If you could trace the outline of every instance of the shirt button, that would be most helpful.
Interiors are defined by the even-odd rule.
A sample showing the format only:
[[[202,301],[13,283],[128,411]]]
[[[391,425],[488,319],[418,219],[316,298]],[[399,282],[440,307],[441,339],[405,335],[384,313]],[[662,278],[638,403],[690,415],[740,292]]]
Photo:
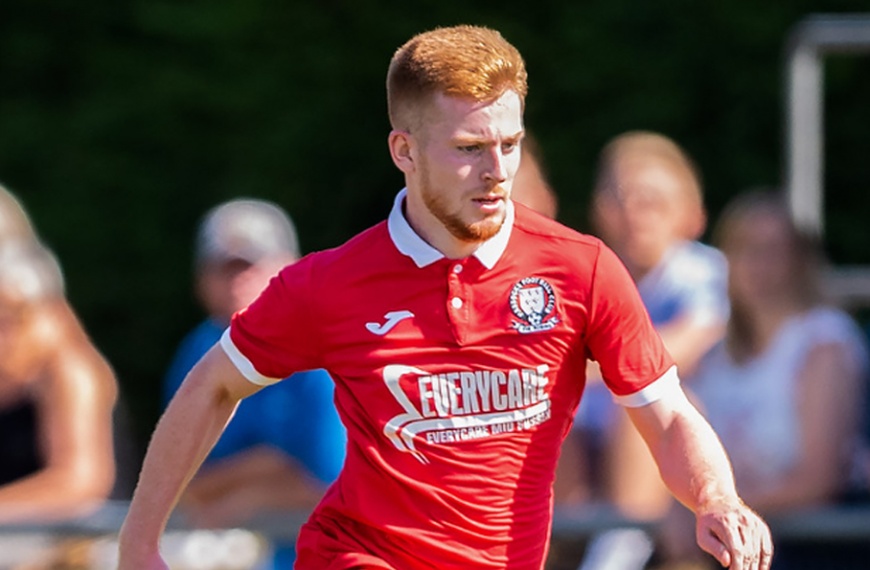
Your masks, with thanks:
[[[462,307],[463,303],[462,299],[459,298],[459,297],[455,297],[451,299],[451,304],[454,309],[459,309]]]
[[[463,269],[462,265],[458,264],[453,267],[453,271],[456,275],[457,274],[461,273]]]

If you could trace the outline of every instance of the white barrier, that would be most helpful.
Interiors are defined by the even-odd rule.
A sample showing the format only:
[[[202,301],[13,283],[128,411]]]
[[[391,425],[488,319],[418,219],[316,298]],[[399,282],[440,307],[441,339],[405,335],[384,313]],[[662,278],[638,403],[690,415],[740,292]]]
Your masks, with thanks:
[[[90,516],[66,522],[16,525],[0,525],[0,569],[26,568],[32,570],[62,567],[57,560],[72,560],[76,565],[71,567],[95,570],[114,570],[116,566],[116,536],[127,510],[127,502],[111,502]],[[242,529],[199,530],[190,528],[181,516],[172,516],[162,543],[162,549],[173,570],[253,570],[270,557],[272,541],[292,541],[308,513],[299,512],[260,517]],[[824,542],[828,543],[859,542],[870,545],[870,504],[819,508],[767,518],[776,538],[783,540]],[[604,530],[616,528],[640,528],[652,530],[656,524],[627,518],[605,505],[591,505],[580,508],[557,509],[554,517],[553,541],[583,541]]]

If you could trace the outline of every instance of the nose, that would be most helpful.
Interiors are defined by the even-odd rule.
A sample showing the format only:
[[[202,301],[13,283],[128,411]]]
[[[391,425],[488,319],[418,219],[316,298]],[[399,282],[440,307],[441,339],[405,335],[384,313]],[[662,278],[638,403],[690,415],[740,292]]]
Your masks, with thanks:
[[[494,182],[500,184],[507,180],[507,158],[499,146],[495,146],[487,152],[486,163],[483,172],[483,179]]]

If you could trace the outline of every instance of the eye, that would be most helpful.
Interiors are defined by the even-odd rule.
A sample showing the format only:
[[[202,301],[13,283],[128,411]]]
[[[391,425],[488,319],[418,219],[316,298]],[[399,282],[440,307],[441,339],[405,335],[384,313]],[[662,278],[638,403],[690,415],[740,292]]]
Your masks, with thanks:
[[[519,147],[518,143],[514,141],[515,142],[506,142],[502,144],[502,153],[507,154],[511,153]]]
[[[468,154],[472,154],[476,153],[480,151],[482,147],[480,144],[473,144],[469,145],[462,145],[457,148],[462,152]]]

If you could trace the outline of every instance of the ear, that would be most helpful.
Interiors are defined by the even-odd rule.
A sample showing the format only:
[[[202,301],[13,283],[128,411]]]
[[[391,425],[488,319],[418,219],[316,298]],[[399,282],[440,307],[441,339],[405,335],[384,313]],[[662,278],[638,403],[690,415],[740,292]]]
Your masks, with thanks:
[[[393,129],[390,133],[388,139],[388,144],[392,160],[399,170],[408,175],[415,170],[414,149],[416,142],[411,134],[406,131]]]

